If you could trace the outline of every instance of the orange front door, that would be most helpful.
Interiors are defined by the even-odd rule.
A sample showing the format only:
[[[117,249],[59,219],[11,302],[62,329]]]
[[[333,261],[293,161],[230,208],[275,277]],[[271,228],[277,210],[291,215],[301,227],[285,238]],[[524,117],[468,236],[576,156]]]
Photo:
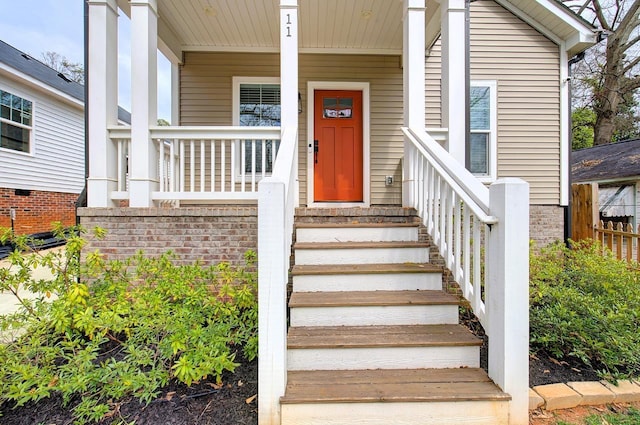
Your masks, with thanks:
[[[314,101],[314,146],[313,150],[314,174],[314,202],[361,202],[363,198],[363,138],[362,91],[324,90],[315,90]]]

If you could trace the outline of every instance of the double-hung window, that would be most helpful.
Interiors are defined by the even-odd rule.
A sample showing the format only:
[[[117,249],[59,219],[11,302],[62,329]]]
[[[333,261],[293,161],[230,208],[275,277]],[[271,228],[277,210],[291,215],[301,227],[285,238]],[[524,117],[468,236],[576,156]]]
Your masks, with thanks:
[[[234,89],[234,125],[257,127],[279,127],[281,122],[280,82],[279,78],[234,77],[233,85]],[[244,162],[240,168],[247,173],[262,173],[264,164],[264,173],[271,173],[273,169],[273,163],[279,147],[280,141],[264,140],[246,140],[240,143],[240,162],[244,157]],[[255,157],[255,166],[252,162]]]
[[[467,149],[467,169],[483,181],[491,181],[495,180],[497,172],[497,139],[496,118],[497,110],[496,93],[496,81],[471,81],[470,90],[470,132],[469,145]]]
[[[31,153],[32,114],[33,108],[32,102],[14,94],[0,89],[0,148],[12,150],[27,153]]]

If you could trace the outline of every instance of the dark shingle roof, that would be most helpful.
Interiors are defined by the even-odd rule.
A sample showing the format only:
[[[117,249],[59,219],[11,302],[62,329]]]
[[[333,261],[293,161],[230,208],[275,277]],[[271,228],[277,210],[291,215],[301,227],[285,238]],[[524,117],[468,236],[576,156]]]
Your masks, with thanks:
[[[63,93],[84,103],[84,87],[83,85],[69,79],[62,74],[27,54],[0,40],[0,62],[4,63],[14,69],[39,81]],[[127,123],[131,121],[129,112],[119,106],[118,118]]]
[[[620,180],[627,179],[633,177],[640,176],[640,139],[635,139],[626,141],[597,146],[572,152],[572,176],[574,182],[589,181]]]

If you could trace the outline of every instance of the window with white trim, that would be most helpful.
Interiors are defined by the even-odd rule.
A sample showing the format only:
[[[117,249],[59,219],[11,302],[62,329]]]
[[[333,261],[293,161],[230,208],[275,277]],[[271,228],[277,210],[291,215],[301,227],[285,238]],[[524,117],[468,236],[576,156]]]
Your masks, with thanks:
[[[21,97],[0,89],[0,148],[12,150],[27,153],[31,153],[32,114],[33,108],[32,102]]]
[[[496,126],[497,104],[496,100],[497,92],[495,81],[471,81],[470,88],[470,136],[467,148],[467,169],[472,173],[485,181],[490,181],[496,179],[497,169],[497,130]]]
[[[234,125],[259,127],[272,126],[279,127],[281,122],[280,81],[276,78],[234,77]],[[263,155],[264,154],[265,173],[271,173],[273,168],[273,160],[279,148],[280,141],[247,140],[240,144],[240,153],[239,158],[243,158],[242,154],[244,150],[244,163],[240,167],[247,173],[251,173],[253,153],[255,148],[255,173],[262,173]]]

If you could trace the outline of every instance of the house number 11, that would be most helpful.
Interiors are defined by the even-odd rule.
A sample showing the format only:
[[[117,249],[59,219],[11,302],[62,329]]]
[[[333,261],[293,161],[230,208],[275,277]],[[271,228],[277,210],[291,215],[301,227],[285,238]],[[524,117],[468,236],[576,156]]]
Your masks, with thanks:
[[[287,14],[286,28],[287,34],[286,32],[286,37],[291,37],[291,24],[292,26],[290,14]]]

